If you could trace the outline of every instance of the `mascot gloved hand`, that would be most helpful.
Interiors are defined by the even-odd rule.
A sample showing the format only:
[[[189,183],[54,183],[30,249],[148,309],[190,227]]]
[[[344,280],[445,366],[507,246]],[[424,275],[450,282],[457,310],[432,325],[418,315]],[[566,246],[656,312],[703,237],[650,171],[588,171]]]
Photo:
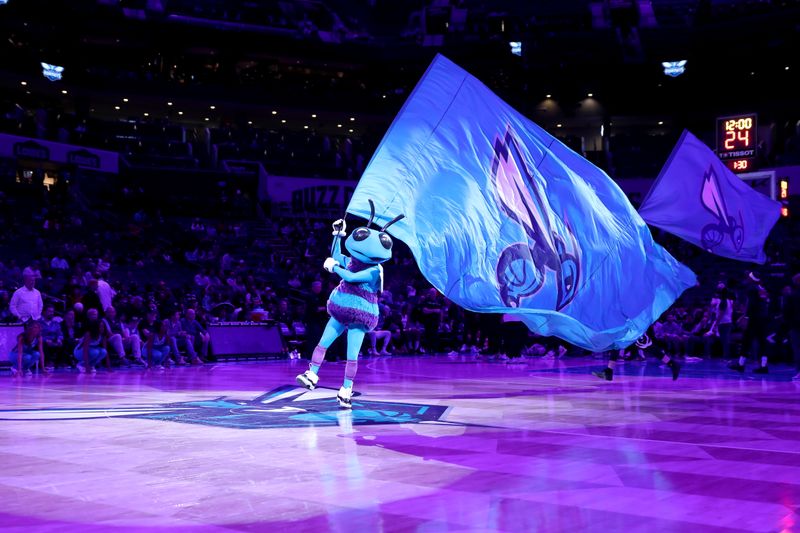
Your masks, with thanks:
[[[319,381],[318,373],[328,348],[342,333],[347,332],[347,359],[344,382],[337,395],[337,400],[342,408],[352,408],[353,379],[356,375],[358,356],[365,334],[377,326],[379,316],[378,295],[383,285],[383,273],[381,264],[391,258],[392,240],[385,229],[405,217],[399,214],[378,230],[370,228],[375,215],[374,203],[369,199],[371,216],[366,226],[356,228],[346,242],[350,257],[341,252],[341,241],[346,235],[346,224],[343,218],[332,223],[334,239],[331,250],[331,256],[325,260],[323,267],[329,272],[339,275],[342,280],[332,292],[326,305],[330,318],[318,344],[313,351],[309,369],[296,377],[297,383],[312,391]]]
[[[339,262],[334,259],[335,258],[329,257],[324,261],[323,268],[330,273],[334,273],[334,267],[339,266],[340,266]]]
[[[332,223],[333,235],[339,237],[346,237],[346,221],[343,219],[339,219]]]

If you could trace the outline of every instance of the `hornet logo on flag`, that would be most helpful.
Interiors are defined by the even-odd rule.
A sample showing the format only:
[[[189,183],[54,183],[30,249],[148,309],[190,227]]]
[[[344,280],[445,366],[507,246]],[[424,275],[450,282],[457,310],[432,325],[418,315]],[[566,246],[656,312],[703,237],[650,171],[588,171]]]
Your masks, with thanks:
[[[557,232],[553,211],[522,156],[518,142],[509,126],[504,137],[496,139],[495,152],[491,170],[499,205],[508,216],[523,228],[528,238],[527,242],[514,243],[504,249],[499,258],[496,269],[496,274],[502,300],[508,307],[519,307],[521,299],[536,294],[544,285],[548,269],[555,273],[557,289],[556,310],[561,310],[573,300],[580,275],[579,250],[577,242],[568,225],[562,229],[566,235],[562,236]]]
[[[704,226],[701,231],[701,240],[703,247],[710,252],[723,241],[727,234],[730,238],[736,251],[740,251],[744,242],[744,230],[741,211],[738,213],[739,221],[729,214],[720,188],[719,182],[712,166],[705,172],[701,192],[702,205],[717,218],[717,222],[711,223]]]

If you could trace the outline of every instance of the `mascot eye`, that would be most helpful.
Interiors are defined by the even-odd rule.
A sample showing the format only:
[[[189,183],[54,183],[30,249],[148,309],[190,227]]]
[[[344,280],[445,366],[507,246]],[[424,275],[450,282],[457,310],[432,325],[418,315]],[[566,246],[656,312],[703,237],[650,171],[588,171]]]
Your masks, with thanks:
[[[382,245],[385,249],[389,250],[392,248],[393,242],[391,238],[388,234],[384,233],[379,234],[379,239]]]
[[[370,230],[366,228],[357,228],[353,233],[353,239],[356,241],[362,241],[366,239],[370,236]]]

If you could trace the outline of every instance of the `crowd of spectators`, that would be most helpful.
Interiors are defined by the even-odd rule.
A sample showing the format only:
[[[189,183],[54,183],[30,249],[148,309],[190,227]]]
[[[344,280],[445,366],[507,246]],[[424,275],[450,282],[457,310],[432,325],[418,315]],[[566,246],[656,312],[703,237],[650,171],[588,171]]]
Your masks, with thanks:
[[[368,155],[378,143],[379,135],[351,135],[343,129],[341,134],[319,133],[313,129],[298,131],[282,127],[260,128],[243,123],[234,125],[228,122],[202,127],[184,127],[161,118],[134,118],[124,121],[106,121],[88,118],[49,107],[27,108],[10,101],[0,102],[0,131],[22,136],[103,149],[120,153],[127,165],[136,166],[190,169],[196,168],[219,169],[226,160],[259,162],[274,175],[355,179],[364,171]]]
[[[56,304],[44,301],[41,293],[35,286],[42,275],[37,266],[25,268],[22,273],[23,286],[15,290],[2,314],[6,320],[23,323],[24,329],[11,349],[8,358],[13,373],[31,374],[34,366],[49,373],[58,367],[74,368],[83,373],[94,373],[98,365],[129,367],[133,365],[161,370],[170,365],[203,364],[208,355],[210,341],[204,309],[190,306],[181,307],[162,300],[161,309],[154,301],[146,305],[140,296],[117,298],[117,293],[100,273],[86,273],[84,287],[73,292],[72,305],[56,315]]]
[[[220,169],[226,160],[259,162],[271,173],[277,175],[347,179],[357,179],[364,170],[369,157],[378,144],[383,132],[362,126],[358,135],[348,133],[344,128],[337,134],[310,129],[294,130],[284,127],[256,127],[243,121],[235,123],[229,121],[197,127],[184,126],[164,118],[148,117],[132,117],[124,121],[107,121],[65,112],[58,107],[24,107],[11,99],[0,101],[0,132],[103,149],[120,153],[127,164],[134,166],[192,169]],[[583,154],[614,177],[619,179],[655,176],[666,159],[679,133],[666,130],[658,134],[632,129],[611,133],[606,152],[587,152]],[[760,167],[774,165],[793,165],[800,162],[800,120],[788,115],[772,126],[773,138],[771,144],[762,139],[757,150],[757,163]],[[562,141],[578,152],[582,151],[581,137],[554,132]]]
[[[209,323],[272,320],[281,328],[285,352],[308,356],[327,322],[326,299],[338,280],[320,268],[326,256],[330,231],[326,220],[278,219],[263,223],[257,236],[252,222],[217,222],[200,218],[178,221],[137,210],[131,215],[129,231],[116,233],[110,228],[96,227],[93,236],[105,242],[116,240],[126,243],[121,252],[68,237],[80,217],[60,218],[56,209],[35,217],[44,228],[60,228],[58,232],[43,231],[35,242],[35,257],[24,269],[14,258],[0,263],[0,322],[40,321],[44,367],[71,366],[89,373],[100,364],[151,367],[201,362],[213,357],[213,341],[208,332]],[[447,300],[422,278],[408,249],[399,242],[392,259],[385,265],[388,280],[380,299],[381,318],[377,330],[369,335],[363,346],[363,355],[418,354],[465,354],[508,362],[538,356],[552,358],[586,353],[557,339],[537,336],[510,316],[471,313]],[[673,355],[688,357],[721,357],[736,362],[738,356],[769,356],[771,360],[790,360],[792,327],[798,323],[796,309],[800,278],[770,274],[770,279],[758,279],[759,321],[764,326],[756,349],[747,334],[753,307],[752,279],[739,271],[719,272],[719,263],[711,260],[713,275],[701,275],[715,292],[692,290],[654,324],[652,334],[656,343]],[[688,262],[705,255],[691,247],[677,244],[672,252]],[[40,362],[37,353],[23,350],[22,367]],[[344,357],[343,347],[333,344],[329,357]],[[26,330],[22,345],[31,347],[36,335]]]

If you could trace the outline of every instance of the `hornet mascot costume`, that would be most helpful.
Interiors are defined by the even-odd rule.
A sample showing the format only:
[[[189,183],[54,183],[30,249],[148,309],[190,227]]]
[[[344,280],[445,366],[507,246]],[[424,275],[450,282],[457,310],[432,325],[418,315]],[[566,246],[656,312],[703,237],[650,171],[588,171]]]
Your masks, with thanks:
[[[379,317],[378,296],[383,287],[383,270],[381,264],[391,258],[393,241],[385,231],[390,226],[403,218],[402,214],[397,216],[379,230],[370,229],[375,213],[374,203],[369,199],[371,215],[366,226],[356,228],[345,243],[350,256],[343,255],[341,248],[341,239],[345,237],[346,224],[343,218],[332,223],[334,239],[330,257],[326,259],[323,266],[329,272],[337,274],[342,280],[332,292],[326,305],[330,318],[319,342],[313,352],[309,369],[295,378],[299,384],[312,391],[319,381],[318,373],[327,349],[347,329],[347,357],[344,382],[337,395],[339,405],[344,408],[352,409],[352,388],[358,365],[358,356],[365,334],[376,327]]]

